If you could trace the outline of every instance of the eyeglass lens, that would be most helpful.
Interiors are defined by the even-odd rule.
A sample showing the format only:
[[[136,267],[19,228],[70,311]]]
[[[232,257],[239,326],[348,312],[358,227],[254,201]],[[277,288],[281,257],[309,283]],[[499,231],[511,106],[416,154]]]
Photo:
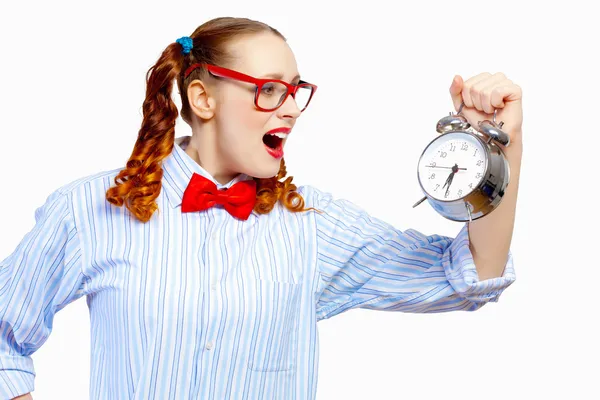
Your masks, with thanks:
[[[264,84],[259,92],[257,102],[261,108],[269,109],[273,109],[279,106],[285,99],[287,92],[287,87],[281,83],[275,82],[269,82]],[[298,109],[303,110],[306,106],[311,96],[312,88],[308,86],[300,86],[295,95],[295,99]]]

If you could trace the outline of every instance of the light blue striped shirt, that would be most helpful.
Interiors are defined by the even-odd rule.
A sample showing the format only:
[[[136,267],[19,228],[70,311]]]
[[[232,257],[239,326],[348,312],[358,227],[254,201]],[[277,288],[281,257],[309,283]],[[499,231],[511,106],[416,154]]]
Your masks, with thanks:
[[[298,187],[307,205],[326,212],[291,213],[279,204],[267,215],[252,213],[247,221],[237,220],[219,206],[200,212],[180,213],[181,198],[193,172],[215,180],[183,151],[189,136],[177,138],[173,151],[163,162],[163,186],[157,201],[159,209],[146,224],[137,220],[123,207],[116,207],[105,201],[105,194],[121,167],[78,179],[55,190],[35,213],[35,225],[10,255],[0,262],[0,398],[5,399],[33,391],[35,373],[31,355],[46,341],[51,331],[55,313],[85,295],[91,320],[91,356],[90,399],[114,400],[135,399],[254,399],[303,400],[316,398],[319,350],[316,322],[355,308],[423,313],[478,309],[488,301],[496,302],[503,290],[516,279],[510,254],[502,277],[479,281],[469,248],[467,223],[454,239],[439,235],[426,236],[413,229],[402,231],[371,216],[348,200],[338,199],[311,186]],[[241,174],[226,185],[216,184],[221,189],[249,176]]]

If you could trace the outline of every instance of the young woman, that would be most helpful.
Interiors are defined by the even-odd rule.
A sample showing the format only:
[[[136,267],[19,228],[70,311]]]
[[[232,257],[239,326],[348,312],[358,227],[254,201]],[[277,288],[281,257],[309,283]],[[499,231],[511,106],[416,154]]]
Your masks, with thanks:
[[[55,313],[85,294],[91,317],[91,399],[313,399],[316,393],[319,355],[317,322],[354,308],[425,313],[478,309],[489,301],[495,301],[515,279],[509,247],[513,228],[520,158],[521,89],[501,74],[481,74],[464,82],[457,76],[450,88],[457,109],[463,101],[468,120],[483,120],[495,108],[502,108],[513,143],[506,150],[511,162],[512,181],[500,208],[484,218],[465,225],[455,239],[439,235],[426,236],[413,229],[401,231],[375,218],[349,201],[337,199],[309,185],[296,187],[287,175],[283,156],[287,139],[318,87],[301,79],[293,54],[281,33],[265,24],[247,19],[220,18],[209,21],[168,46],[148,74],[142,126],[127,166],[72,181],[53,192],[36,212],[36,225],[0,266],[0,398],[13,398],[34,391],[34,368],[30,356],[49,338]],[[182,98],[182,118],[192,127],[192,136],[175,138],[174,125],[179,112],[171,98],[174,79]]]

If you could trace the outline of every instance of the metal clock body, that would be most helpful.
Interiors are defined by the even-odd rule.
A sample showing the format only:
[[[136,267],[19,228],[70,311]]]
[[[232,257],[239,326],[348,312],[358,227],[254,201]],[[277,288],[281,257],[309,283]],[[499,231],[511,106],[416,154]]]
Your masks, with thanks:
[[[496,125],[496,111],[493,121],[486,120],[478,123],[477,129],[473,128],[460,113],[463,108],[462,104],[457,114],[452,114],[439,120],[436,129],[440,134],[427,145],[420,157],[417,170],[418,181],[425,196],[412,207],[415,207],[426,199],[439,214],[450,220],[463,222],[475,220],[488,214],[496,208],[500,203],[510,179],[509,164],[502,150],[497,143],[507,146],[509,142],[509,136],[501,130],[502,123]]]

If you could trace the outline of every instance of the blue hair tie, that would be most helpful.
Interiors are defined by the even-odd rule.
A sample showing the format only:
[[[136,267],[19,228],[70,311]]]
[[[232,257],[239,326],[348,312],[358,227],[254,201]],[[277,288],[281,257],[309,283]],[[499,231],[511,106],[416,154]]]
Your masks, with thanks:
[[[184,36],[176,40],[176,42],[183,46],[182,54],[188,54],[191,50],[193,47],[193,39],[187,36]]]

